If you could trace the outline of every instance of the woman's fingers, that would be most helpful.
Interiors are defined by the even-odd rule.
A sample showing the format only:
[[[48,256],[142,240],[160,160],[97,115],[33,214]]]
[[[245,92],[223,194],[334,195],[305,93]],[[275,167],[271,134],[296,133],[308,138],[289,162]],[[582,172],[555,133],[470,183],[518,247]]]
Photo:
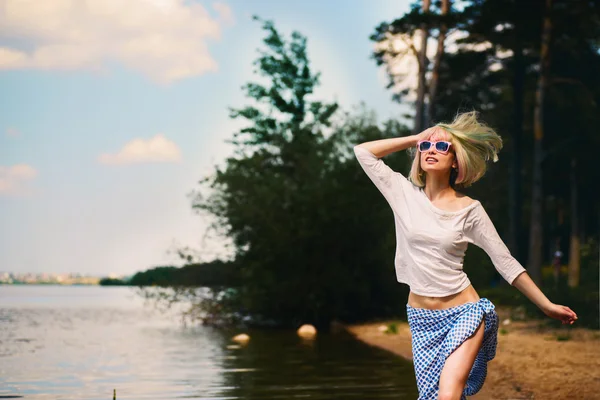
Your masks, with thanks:
[[[576,314],[573,310],[568,307],[567,308],[575,317],[576,315]]]
[[[563,307],[572,317],[573,318],[577,319],[577,316],[575,312],[568,307],[567,306],[563,306]]]
[[[554,304],[550,311],[547,315],[548,315],[556,319],[560,320],[562,324],[568,324],[572,325],[578,318],[575,312],[568,307],[563,305]]]

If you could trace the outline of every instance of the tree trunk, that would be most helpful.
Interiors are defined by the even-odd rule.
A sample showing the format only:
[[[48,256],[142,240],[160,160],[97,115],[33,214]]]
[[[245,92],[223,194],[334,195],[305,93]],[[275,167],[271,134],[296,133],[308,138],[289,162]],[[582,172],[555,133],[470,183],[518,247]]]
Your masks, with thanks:
[[[575,158],[572,158],[571,163],[570,183],[571,189],[571,205],[570,209],[571,215],[571,225],[570,244],[568,270],[568,286],[574,288],[579,286],[580,274],[580,251],[579,228],[578,188],[577,184],[576,163]]]
[[[442,23],[439,30],[438,41],[437,47],[429,88],[429,98],[426,116],[425,117],[428,126],[432,125],[435,111],[436,99],[439,77],[439,71],[442,58],[444,54],[444,44],[448,28],[446,23]],[[441,15],[445,16],[449,13],[450,7],[450,0],[442,0],[441,11]]]
[[[429,36],[429,31],[426,24],[421,24],[421,44],[418,55],[418,62],[419,66],[418,73],[418,84],[417,91],[416,110],[415,121],[413,130],[415,134],[424,130],[424,105],[426,89],[426,81],[425,77],[427,69],[428,61],[426,51],[427,53],[427,43]],[[430,8],[431,0],[423,0],[422,9],[423,13],[428,13]]]
[[[544,132],[544,113],[545,93],[548,82],[550,59],[549,45],[550,43],[550,34],[552,27],[551,15],[552,0],[546,0],[546,5],[541,42],[540,69],[536,93],[536,99],[534,117],[534,149],[533,166],[532,199],[529,249],[528,272],[531,276],[533,281],[540,285],[541,280],[543,228],[542,222],[543,216],[543,178],[542,163],[544,156],[542,143]]]
[[[523,110],[524,96],[524,82],[525,70],[522,44],[520,40],[520,30],[518,24],[515,28],[515,45],[513,49],[514,57],[513,100],[514,107],[513,116],[514,125],[511,137],[512,151],[512,156],[510,172],[509,197],[509,229],[508,246],[512,254],[515,258],[520,259],[521,253],[520,242],[522,200],[521,174],[522,166],[522,153],[521,149],[522,145],[523,125],[524,114]]]

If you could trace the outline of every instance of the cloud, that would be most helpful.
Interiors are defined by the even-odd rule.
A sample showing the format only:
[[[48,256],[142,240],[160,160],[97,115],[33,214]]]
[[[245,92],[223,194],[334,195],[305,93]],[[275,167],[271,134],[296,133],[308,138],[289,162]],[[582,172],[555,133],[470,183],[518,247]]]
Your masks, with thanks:
[[[13,137],[17,137],[21,135],[21,134],[17,129],[10,127],[11,128],[7,128],[5,132],[6,136]]]
[[[24,182],[32,179],[36,177],[37,173],[36,169],[29,165],[25,164],[17,164],[10,166],[0,166],[0,195],[12,195],[25,194]]]
[[[232,11],[224,2],[212,4],[219,18],[213,18],[202,5],[192,1],[176,0],[4,0],[0,12],[0,70],[25,69],[71,70],[75,69],[102,70],[107,63],[116,61],[159,82],[165,83],[217,70],[217,64],[208,51],[207,41],[220,39],[222,24],[233,23]]]
[[[103,153],[98,157],[98,161],[103,164],[118,165],[138,163],[169,162],[181,162],[181,153],[179,147],[173,142],[164,137],[162,134],[158,134],[147,140],[138,138],[131,141],[124,145],[120,151],[114,154]]]

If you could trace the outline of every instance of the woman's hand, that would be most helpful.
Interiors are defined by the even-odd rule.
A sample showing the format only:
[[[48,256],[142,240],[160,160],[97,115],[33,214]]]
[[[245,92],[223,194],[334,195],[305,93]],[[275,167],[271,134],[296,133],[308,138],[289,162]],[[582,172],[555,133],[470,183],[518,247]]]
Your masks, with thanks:
[[[420,142],[419,141],[428,139],[431,136],[436,133],[439,133],[443,138],[446,134],[442,127],[434,126],[433,126],[428,128],[416,135],[415,136],[416,143]]]
[[[431,136],[437,129],[441,129],[441,128],[434,126],[429,128],[428,128],[418,134],[415,135],[416,142],[423,140],[425,140]]]
[[[564,324],[573,324],[578,318],[575,312],[570,309],[569,307],[552,303],[550,305],[542,310],[546,315],[552,318],[560,320]]]

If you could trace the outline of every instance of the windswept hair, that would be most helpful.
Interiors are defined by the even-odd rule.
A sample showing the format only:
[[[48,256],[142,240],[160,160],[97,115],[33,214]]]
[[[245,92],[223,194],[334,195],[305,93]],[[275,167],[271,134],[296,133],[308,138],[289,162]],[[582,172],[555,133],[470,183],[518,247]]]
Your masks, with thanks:
[[[486,163],[490,158],[494,162],[498,161],[498,153],[502,147],[502,139],[494,130],[483,122],[478,120],[478,112],[472,111],[457,114],[451,124],[439,123],[435,125],[445,131],[446,140],[451,142],[456,155],[458,170],[451,173],[450,181],[451,187],[468,187],[483,177],[486,171]],[[420,157],[417,150],[414,155],[409,178],[414,184],[420,187],[425,187],[425,174],[420,165]],[[432,135],[440,136],[432,132]]]

